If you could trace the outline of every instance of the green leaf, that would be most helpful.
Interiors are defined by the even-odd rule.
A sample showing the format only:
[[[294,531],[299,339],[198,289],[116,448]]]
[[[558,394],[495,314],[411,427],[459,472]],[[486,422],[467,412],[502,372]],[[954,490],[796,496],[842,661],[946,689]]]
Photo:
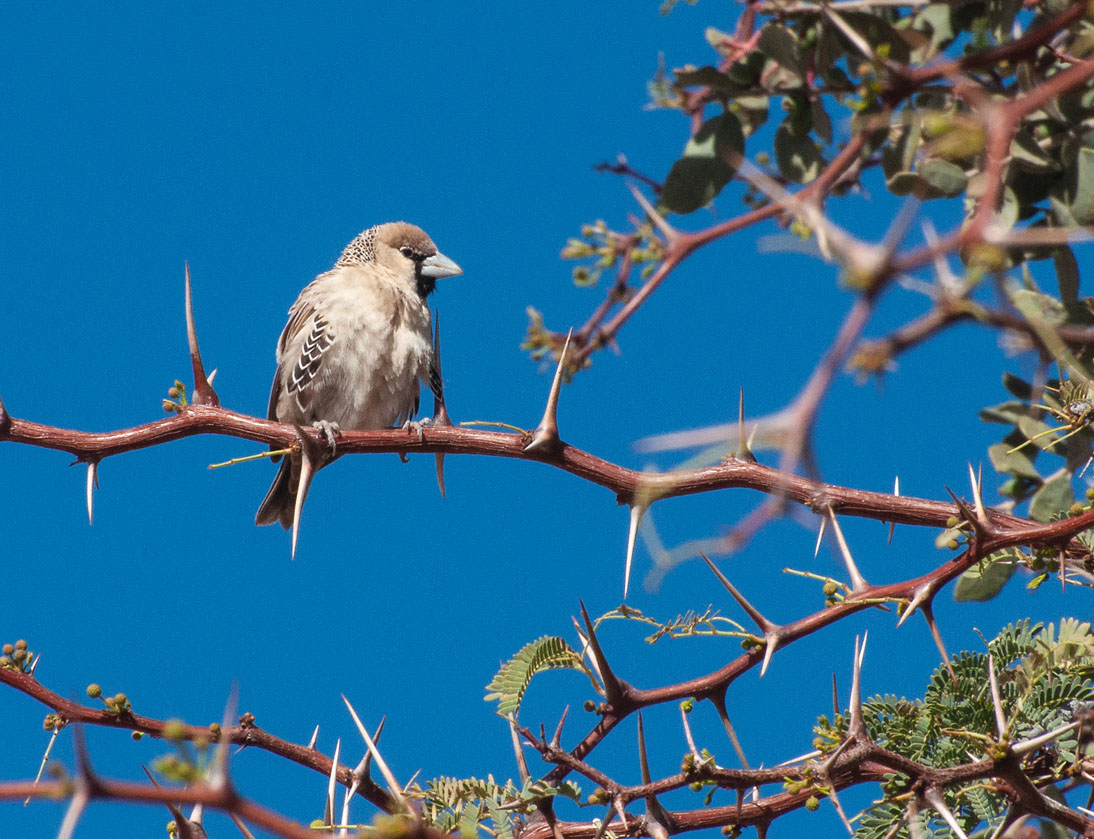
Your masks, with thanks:
[[[504,664],[485,689],[493,692],[485,696],[485,701],[498,700],[498,713],[504,716],[509,714],[518,715],[523,696],[533,676],[547,669],[572,669],[584,672],[591,677],[578,654],[560,637],[544,636],[524,646],[514,657]]]
[[[1071,214],[1080,225],[1094,224],[1094,148],[1083,147],[1079,149],[1076,165],[1076,186],[1073,199],[1070,204]]]
[[[981,409],[978,414],[980,419],[985,422],[997,423],[1011,425],[1017,425],[1021,420],[1029,416],[1029,406],[1021,402],[1008,401],[994,406],[989,406]]]
[[[1049,155],[1036,141],[1027,127],[1022,127],[1016,134],[1012,142],[1010,150],[1012,162],[1018,167],[1027,171],[1037,173],[1060,171],[1060,164]]]
[[[666,179],[660,199],[662,206],[672,212],[687,214],[709,204],[734,175],[735,167],[728,161],[744,153],[744,137],[740,122],[734,114],[726,112],[705,122],[685,147],[684,156],[675,162]]]
[[[769,98],[765,96],[741,96],[736,98],[729,104],[729,110],[739,118],[745,137],[750,136],[767,121],[769,114]]]
[[[1065,306],[1070,307],[1078,304],[1079,278],[1079,270],[1077,260],[1069,245],[1061,245],[1054,250],[1053,256],[1061,300]]]
[[[921,192],[924,186],[923,181],[917,173],[909,171],[898,171],[886,180],[886,185],[890,192],[898,197]]]
[[[847,82],[846,75],[836,66],[845,53],[844,42],[836,27],[830,21],[824,20],[815,50],[814,60],[815,66],[819,69],[827,83],[834,84],[837,80],[832,77],[836,71],[843,76],[842,82]]]
[[[952,21],[952,9],[949,3],[932,3],[922,8],[915,16],[913,20],[914,28],[929,35],[930,41],[928,46],[915,51],[913,58],[917,63],[923,63],[933,57],[953,40],[955,34]]]
[[[1067,321],[1067,312],[1062,303],[1054,297],[1040,292],[1027,289],[1017,289],[1011,295],[1011,300],[1024,318],[1034,324],[1046,324],[1050,326],[1059,326]]]
[[[1054,443],[1061,435],[1046,433],[1056,427],[1047,423],[1040,419],[1028,415],[1018,418],[1017,427],[1038,449],[1046,449]]]
[[[781,175],[788,180],[797,183],[807,183],[815,179],[819,174],[824,162],[817,144],[807,135],[796,135],[788,121],[784,120],[776,132],[774,140],[774,150],[777,164]]]
[[[1053,218],[1058,226],[1063,227],[1075,227],[1079,226],[1067,204],[1055,196],[1051,196],[1050,201],[1051,209]]]
[[[968,180],[964,170],[955,164],[940,158],[934,158],[923,161],[917,168],[918,173],[929,186],[934,195],[952,197],[960,194],[965,190]]]
[[[889,58],[903,65],[909,61],[912,46],[921,46],[923,41],[922,34],[909,29],[899,30],[880,17],[870,12],[848,11],[840,11],[840,17],[873,48],[875,54],[887,52]],[[850,53],[862,57],[857,48],[853,48]]]
[[[833,137],[831,120],[824,107],[821,97],[817,96],[811,100],[810,104],[813,127],[815,132],[820,139],[827,145],[831,144]]]
[[[725,48],[725,44],[734,42],[733,36],[714,27],[708,27],[705,31],[705,37],[709,44],[715,49],[720,51]]]
[[[994,560],[990,559],[968,570],[959,578],[954,591],[954,600],[961,602],[984,602],[992,599],[997,595],[1012,576],[1017,566],[1011,559],[1001,557]]]
[[[704,86],[725,92],[733,92],[739,88],[726,73],[720,71],[712,66],[705,66],[697,68],[690,66],[674,69],[675,85],[680,88],[699,86]]]
[[[1033,464],[1032,458],[1039,450],[1029,445],[1019,451],[1012,451],[1016,447],[1006,442],[991,445],[988,450],[989,458],[993,466],[998,472],[1040,481],[1040,476]]]
[[[1070,474],[1066,472],[1061,472],[1051,478],[1035,493],[1030,502],[1029,515],[1034,521],[1047,522],[1055,515],[1068,510],[1075,501],[1070,479]]]
[[[1004,372],[1003,377],[1003,385],[1007,391],[1017,398],[1022,400],[1029,401],[1033,398],[1033,390],[1032,385],[1019,377],[1008,372]]]
[[[756,46],[761,53],[782,67],[793,72],[796,76],[801,76],[803,72],[801,57],[799,53],[797,37],[785,26],[772,22],[765,25],[761,31]]]

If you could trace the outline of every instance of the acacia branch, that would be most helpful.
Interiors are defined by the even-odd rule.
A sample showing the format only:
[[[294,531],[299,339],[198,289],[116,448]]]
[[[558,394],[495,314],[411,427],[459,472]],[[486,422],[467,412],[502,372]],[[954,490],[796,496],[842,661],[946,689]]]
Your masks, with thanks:
[[[66,723],[80,723],[139,732],[162,739],[166,728],[170,724],[172,739],[184,738],[188,740],[213,739],[208,726],[180,725],[173,721],[160,720],[131,713],[113,713],[104,708],[95,708],[79,704],[47,688],[32,675],[12,668],[0,667],[0,684],[5,684],[27,695],[54,711]],[[254,747],[285,758],[299,765],[313,770],[325,777],[330,777],[333,760],[317,750],[282,739],[247,721],[226,731],[229,742],[241,746]],[[357,793],[387,813],[397,808],[391,796],[368,777],[355,779],[352,768],[340,764],[336,771],[337,781],[348,788],[357,780],[359,784]]]
[[[952,503],[867,491],[810,480],[762,464],[731,459],[724,462],[692,470],[655,474],[628,469],[563,442],[554,450],[525,451],[525,436],[456,426],[425,428],[420,435],[397,429],[345,432],[339,437],[338,454],[417,452],[503,457],[544,463],[611,490],[623,504],[642,496],[647,502],[725,489],[740,488],[782,495],[821,514],[829,508],[840,514],[902,524],[941,527],[961,511]],[[203,434],[215,434],[245,439],[277,448],[298,446],[297,431],[291,426],[210,406],[190,406],[176,415],[131,428],[100,433],[58,428],[12,417],[7,431],[0,433],[0,440],[68,452],[84,463]],[[1004,533],[1024,534],[1023,538],[1046,535],[1054,528],[1073,535],[1094,523],[1094,513],[1048,526],[990,509],[990,523]]]

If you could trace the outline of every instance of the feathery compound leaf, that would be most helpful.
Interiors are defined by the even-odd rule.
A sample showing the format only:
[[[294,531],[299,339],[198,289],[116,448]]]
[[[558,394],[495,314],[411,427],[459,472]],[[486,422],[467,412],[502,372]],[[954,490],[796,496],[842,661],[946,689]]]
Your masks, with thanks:
[[[576,651],[572,649],[564,639],[554,636],[544,636],[526,645],[511,659],[505,663],[487,686],[490,693],[484,697],[485,701],[498,700],[498,713],[504,716],[509,714],[518,715],[523,696],[533,676],[542,671],[552,669],[571,669],[583,672],[593,681],[592,676]]]

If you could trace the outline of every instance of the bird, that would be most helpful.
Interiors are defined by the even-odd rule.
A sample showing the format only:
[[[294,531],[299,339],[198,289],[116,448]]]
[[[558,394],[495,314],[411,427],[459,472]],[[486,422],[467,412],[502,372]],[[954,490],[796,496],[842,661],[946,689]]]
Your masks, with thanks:
[[[276,348],[276,366],[267,413],[269,420],[317,428],[326,439],[332,456],[315,466],[297,451],[285,458],[255,517],[256,526],[279,522],[285,530],[292,529],[294,555],[300,512],[313,470],[332,460],[340,431],[389,428],[401,424],[408,427],[419,406],[420,381],[427,381],[437,393],[431,313],[427,300],[439,279],[462,274],[462,268],[441,252],[422,228],[399,220],[370,227],[349,242],[331,270],[319,275],[302,290],[290,311]]]

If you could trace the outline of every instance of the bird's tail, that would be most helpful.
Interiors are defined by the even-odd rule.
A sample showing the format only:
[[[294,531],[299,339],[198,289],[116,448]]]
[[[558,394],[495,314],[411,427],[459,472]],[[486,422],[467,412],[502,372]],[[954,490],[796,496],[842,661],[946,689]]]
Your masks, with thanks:
[[[262,526],[279,522],[286,531],[292,527],[297,487],[293,476],[292,457],[286,457],[282,462],[278,473],[266,496],[257,511],[255,519],[256,525]]]

